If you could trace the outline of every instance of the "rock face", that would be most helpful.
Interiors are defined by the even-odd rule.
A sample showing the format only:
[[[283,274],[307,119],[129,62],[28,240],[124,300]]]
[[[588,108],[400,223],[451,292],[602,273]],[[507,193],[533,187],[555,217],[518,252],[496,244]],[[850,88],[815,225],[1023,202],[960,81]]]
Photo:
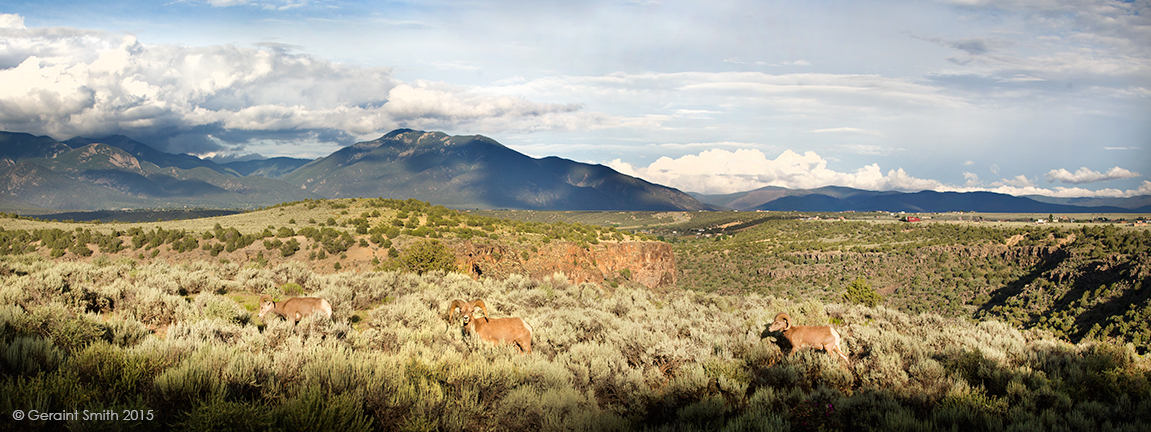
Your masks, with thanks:
[[[599,284],[608,281],[633,281],[652,289],[662,289],[676,284],[676,268],[671,244],[659,242],[637,242],[603,243],[585,248],[574,243],[557,241],[539,247],[537,252],[518,248],[500,243],[481,243],[465,242],[452,245],[460,269],[476,277],[504,278],[514,274],[525,274],[535,278],[543,278],[560,272],[574,283],[590,282]]]

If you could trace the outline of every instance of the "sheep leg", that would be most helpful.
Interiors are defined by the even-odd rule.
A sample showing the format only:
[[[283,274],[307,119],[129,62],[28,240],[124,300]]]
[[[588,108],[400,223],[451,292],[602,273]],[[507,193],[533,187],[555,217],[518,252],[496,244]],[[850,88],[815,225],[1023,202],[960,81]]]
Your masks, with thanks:
[[[837,354],[850,364],[850,361],[846,355],[841,351],[837,345],[828,344],[824,348],[829,354],[833,352]]]

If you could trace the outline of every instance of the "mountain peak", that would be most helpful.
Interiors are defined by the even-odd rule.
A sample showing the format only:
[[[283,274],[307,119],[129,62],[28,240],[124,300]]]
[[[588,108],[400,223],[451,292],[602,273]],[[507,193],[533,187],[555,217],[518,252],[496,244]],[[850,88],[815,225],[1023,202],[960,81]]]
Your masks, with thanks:
[[[352,145],[289,174],[282,179],[325,197],[378,196],[389,198],[417,198],[452,207],[588,210],[696,210],[708,207],[680,191],[621,174],[607,167],[580,163],[560,158],[535,159],[509,148],[490,138],[480,135],[453,136],[438,132],[397,129],[376,140]]]
[[[412,132],[424,133],[422,131],[418,131],[413,129],[405,128],[399,128],[401,129],[396,129],[384,135],[381,139],[389,139]]]

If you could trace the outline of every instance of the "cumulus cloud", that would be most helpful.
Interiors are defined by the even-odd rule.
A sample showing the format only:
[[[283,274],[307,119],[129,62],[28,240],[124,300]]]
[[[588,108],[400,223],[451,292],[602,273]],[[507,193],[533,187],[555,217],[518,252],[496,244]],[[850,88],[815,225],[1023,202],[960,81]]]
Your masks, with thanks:
[[[1047,182],[1054,182],[1058,181],[1062,183],[1073,184],[1083,184],[1140,177],[1141,174],[1116,166],[1106,172],[1102,173],[1083,167],[1073,173],[1065,169],[1058,169],[1049,171],[1045,176]]]
[[[24,29],[24,19],[22,16],[15,14],[0,14],[0,29]]]
[[[947,184],[934,180],[913,177],[901,168],[884,171],[875,163],[863,166],[852,172],[840,172],[827,168],[827,160],[811,150],[800,154],[787,149],[773,160],[757,149],[739,149],[733,150],[713,149],[676,158],[662,157],[647,166],[636,166],[618,159],[610,161],[606,165],[622,173],[687,191],[708,194],[726,194],[747,191],[769,186],[783,187],[791,189],[810,189],[828,186],[840,186],[872,190],[963,192],[986,191],[1014,195],[1041,195],[1057,197],[1128,197],[1151,194],[1151,181],[1145,181],[1136,189],[1126,190],[1112,189],[1091,190],[1075,187],[1040,188],[1027,176],[1019,175],[985,184],[976,173],[962,172],[965,181],[962,186]]]
[[[827,168],[828,160],[809,150],[801,155],[788,149],[774,159],[769,159],[763,152],[753,149],[740,149],[732,151],[716,149],[674,159],[667,157],[662,157],[646,167],[638,167],[617,159],[606,164],[623,173],[636,176],[683,190],[709,194],[723,194],[750,190],[768,186],[775,186],[796,189],[807,189],[833,185],[873,190],[898,190],[913,191],[944,188],[943,184],[934,180],[921,179],[910,176],[901,168],[883,172],[877,163],[865,166],[850,173],[838,172]]]
[[[982,185],[982,183],[977,174],[969,172],[964,172],[963,175],[965,179],[965,186],[970,187],[976,187]]]
[[[194,47],[144,44],[134,37],[95,31],[57,28],[24,28],[21,16],[5,15],[0,16],[0,89],[0,129],[50,135],[59,139],[116,134],[151,138],[160,150],[202,154],[222,149],[207,136],[225,139],[244,136],[245,131],[275,135],[288,131],[304,138],[321,136],[366,139],[398,127],[460,129],[489,133],[498,131],[588,128],[613,120],[607,115],[583,112],[580,104],[536,103],[520,97],[484,95],[464,88],[423,81],[405,83],[393,77],[390,68],[349,66],[294,53],[283,47],[248,48],[232,46]]]
[[[1034,183],[1024,175],[1018,175],[1013,177],[1000,180],[992,183],[992,186],[1002,186],[1004,185],[1019,188],[1026,188],[1033,187]]]
[[[1151,195],[1151,181],[1143,181],[1137,189],[1122,190],[1113,188],[1107,188],[1096,190],[1092,190],[1076,187],[1065,187],[1043,188],[1035,186],[1021,186],[1001,185],[992,187],[969,188],[956,190],[961,192],[972,191],[986,191],[1018,196],[1033,195],[1039,195],[1066,198],[1086,197],[1105,198],[1122,198]]]

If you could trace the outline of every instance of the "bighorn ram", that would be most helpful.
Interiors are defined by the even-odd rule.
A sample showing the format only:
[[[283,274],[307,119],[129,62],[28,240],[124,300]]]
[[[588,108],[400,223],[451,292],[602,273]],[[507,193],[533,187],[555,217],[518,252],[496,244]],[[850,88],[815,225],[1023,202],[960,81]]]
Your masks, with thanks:
[[[328,301],[322,298],[306,297],[291,298],[287,300],[279,302],[274,302],[270,296],[265,295],[260,298],[260,310],[258,316],[262,318],[269,312],[273,312],[296,323],[305,317],[313,313],[320,313],[326,315],[330,320],[332,313],[332,308]]]
[[[782,331],[783,336],[790,342],[792,347],[788,354],[794,353],[797,349],[808,347],[825,350],[829,355],[833,352],[839,355],[850,364],[850,359],[839,349],[840,335],[836,330],[829,326],[809,326],[791,325],[792,318],[787,313],[779,313],[767,330],[772,331]]]
[[[450,304],[448,311],[449,322],[457,314],[462,315],[464,330],[470,335],[477,335],[483,340],[494,343],[515,343],[522,353],[532,353],[531,342],[533,331],[532,327],[522,319],[517,317],[511,317],[495,319],[489,319],[485,303],[478,299],[468,303],[458,299]],[[483,311],[484,317],[473,317],[474,311],[478,307]]]

